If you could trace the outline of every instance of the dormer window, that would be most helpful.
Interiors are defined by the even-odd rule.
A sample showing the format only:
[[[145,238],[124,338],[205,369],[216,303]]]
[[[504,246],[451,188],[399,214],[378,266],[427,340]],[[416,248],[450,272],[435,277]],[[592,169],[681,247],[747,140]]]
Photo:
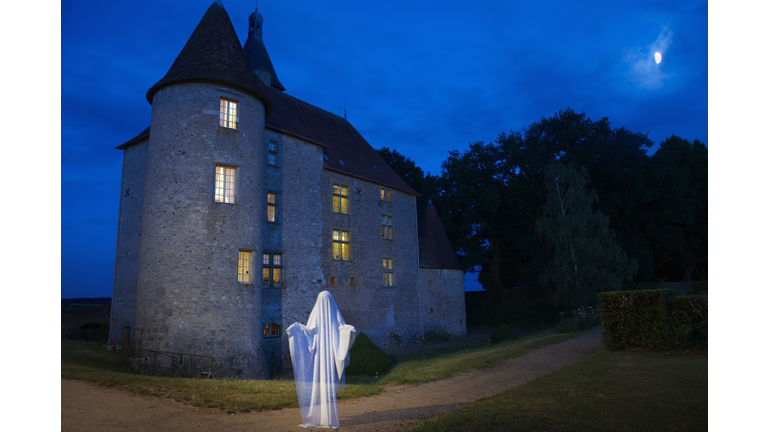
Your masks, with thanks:
[[[220,119],[219,126],[232,129],[238,129],[239,117],[238,107],[239,103],[237,101],[229,99],[221,98],[220,103]]]

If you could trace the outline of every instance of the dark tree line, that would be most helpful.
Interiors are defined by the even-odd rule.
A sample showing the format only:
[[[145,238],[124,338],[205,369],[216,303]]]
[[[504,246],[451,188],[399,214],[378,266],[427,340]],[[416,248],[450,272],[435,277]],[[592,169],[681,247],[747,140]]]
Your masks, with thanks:
[[[439,176],[427,175],[409,159],[395,151],[384,148],[378,152],[406,182],[422,195],[416,200],[420,218],[428,200],[432,200],[461,263],[470,271],[480,271],[478,279],[486,290],[490,302],[502,302],[504,290],[515,290],[528,299],[546,300],[564,309],[594,303],[597,292],[618,289],[623,281],[700,280],[707,278],[707,147],[697,140],[692,143],[675,136],[669,137],[652,156],[647,153],[654,143],[644,134],[630,132],[623,128],[612,129],[607,118],[594,121],[569,109],[533,123],[520,132],[501,133],[492,143],[476,142],[464,154],[453,150],[444,162]]]

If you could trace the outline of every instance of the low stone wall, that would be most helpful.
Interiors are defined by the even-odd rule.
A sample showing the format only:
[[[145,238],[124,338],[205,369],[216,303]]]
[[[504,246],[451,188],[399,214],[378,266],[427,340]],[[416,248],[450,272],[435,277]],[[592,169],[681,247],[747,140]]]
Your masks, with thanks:
[[[83,306],[63,307],[61,314],[62,325],[61,328],[61,338],[68,338],[74,331],[85,325],[93,323],[98,323],[110,326],[110,305],[103,305],[101,306]]]

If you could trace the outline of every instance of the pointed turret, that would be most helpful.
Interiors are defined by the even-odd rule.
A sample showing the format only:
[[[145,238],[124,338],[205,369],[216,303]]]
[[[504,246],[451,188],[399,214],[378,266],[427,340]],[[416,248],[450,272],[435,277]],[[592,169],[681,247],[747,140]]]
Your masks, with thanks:
[[[455,255],[435,209],[430,199],[419,225],[419,255],[420,267],[431,268],[464,270],[464,268],[458,261]]]
[[[281,91],[285,90],[278,78],[269,56],[262,38],[262,32],[263,16],[256,10],[249,17],[249,28],[248,37],[245,43],[244,48],[245,54],[251,69],[265,84]]]
[[[200,82],[219,83],[239,89],[254,96],[264,104],[267,117],[273,111],[272,103],[266,96],[268,91],[254,74],[249,65],[229,17],[220,0],[216,0],[209,8],[164,78],[151,87],[147,93],[147,99],[151,105],[155,94],[160,89],[171,84],[187,82]]]

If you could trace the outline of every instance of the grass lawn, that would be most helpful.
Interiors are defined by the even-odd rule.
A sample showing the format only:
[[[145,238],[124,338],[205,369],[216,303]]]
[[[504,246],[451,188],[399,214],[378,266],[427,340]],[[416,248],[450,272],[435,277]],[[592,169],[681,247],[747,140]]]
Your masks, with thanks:
[[[88,381],[107,386],[125,389],[136,393],[168,398],[198,407],[216,408],[230,412],[241,412],[298,406],[294,381],[283,380],[260,381],[254,380],[175,378],[144,376],[130,370],[124,357],[101,349],[101,344],[62,339],[61,378]],[[490,367],[505,359],[519,356],[528,351],[564,341],[588,332],[568,334],[544,333],[532,337],[490,346],[484,341],[424,351],[395,357],[396,364],[390,373],[381,378],[348,376],[346,386],[338,394],[339,400],[376,395],[383,391],[381,385],[392,383],[413,383],[445,378],[466,369]]]
[[[630,431],[706,431],[708,426],[707,353],[652,353],[648,352],[614,353],[603,350],[582,361],[549,374],[516,388],[478,401],[463,409],[440,415],[424,421],[415,431],[419,432],[436,431]]]

